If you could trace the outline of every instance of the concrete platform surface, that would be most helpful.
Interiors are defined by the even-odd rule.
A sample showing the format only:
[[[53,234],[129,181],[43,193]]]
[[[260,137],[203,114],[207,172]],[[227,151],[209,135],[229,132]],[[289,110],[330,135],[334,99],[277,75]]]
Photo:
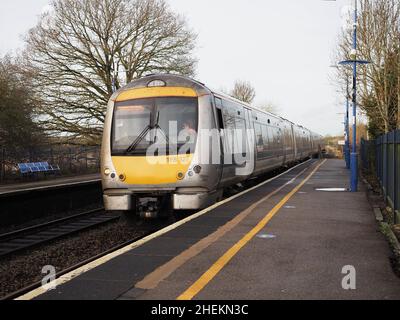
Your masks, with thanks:
[[[51,299],[178,299],[274,299],[400,299],[400,280],[392,271],[389,259],[390,253],[388,245],[378,228],[373,211],[367,200],[363,186],[355,193],[336,191],[318,191],[322,188],[348,188],[348,173],[342,160],[313,160],[299,166],[282,176],[209,211],[203,215],[159,236],[112,259],[78,275],[58,287],[39,296],[28,295],[24,298]]]

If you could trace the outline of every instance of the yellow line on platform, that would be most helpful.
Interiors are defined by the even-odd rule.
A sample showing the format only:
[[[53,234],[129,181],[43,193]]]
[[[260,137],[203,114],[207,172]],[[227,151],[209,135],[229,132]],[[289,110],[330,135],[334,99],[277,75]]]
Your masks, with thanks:
[[[244,210],[214,232],[199,241],[172,259],[149,274],[143,279],[135,284],[136,288],[147,290],[153,289],[157,287],[159,283],[167,278],[180,267],[224,236],[227,233],[234,228],[254,211],[258,206],[266,201],[293,182],[305,172],[309,167],[304,169],[293,178],[282,185]]]
[[[324,160],[298,185],[279,202],[255,227],[242,238],[214,263],[199,279],[177,298],[177,300],[190,300],[194,297],[205,287],[244,246],[257,234],[264,228],[271,219],[292,196],[308,181],[326,160]]]

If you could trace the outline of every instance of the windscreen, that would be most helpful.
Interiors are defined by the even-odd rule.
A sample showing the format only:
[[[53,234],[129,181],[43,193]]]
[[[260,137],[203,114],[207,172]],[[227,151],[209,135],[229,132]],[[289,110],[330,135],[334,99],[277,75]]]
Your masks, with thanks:
[[[198,107],[197,98],[177,97],[167,97],[165,98],[154,98],[138,99],[121,102],[117,102],[115,106],[114,113],[112,131],[112,151],[113,155],[145,155],[148,148],[152,145],[156,144],[159,150],[166,154],[171,154],[171,150],[177,150],[175,153],[187,148],[189,146],[190,150],[194,150],[196,140],[198,125]]]

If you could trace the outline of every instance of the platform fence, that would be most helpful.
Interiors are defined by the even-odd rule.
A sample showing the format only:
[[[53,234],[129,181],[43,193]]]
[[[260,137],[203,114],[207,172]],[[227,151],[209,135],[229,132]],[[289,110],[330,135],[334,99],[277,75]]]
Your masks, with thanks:
[[[379,182],[388,205],[396,212],[395,216],[395,223],[400,223],[399,219],[400,205],[400,130],[396,130],[380,136],[374,140],[361,140],[361,164],[363,169],[367,172],[376,176]]]
[[[17,148],[19,149],[9,150],[0,145],[0,183],[14,182],[23,179],[27,180],[32,179],[38,180],[47,178],[44,174],[39,174],[29,177],[22,177],[18,168],[18,163],[47,162],[50,164],[60,166],[60,175],[73,175],[94,173],[100,171],[100,146],[82,146],[60,145],[44,145],[46,146],[34,147],[25,149]]]

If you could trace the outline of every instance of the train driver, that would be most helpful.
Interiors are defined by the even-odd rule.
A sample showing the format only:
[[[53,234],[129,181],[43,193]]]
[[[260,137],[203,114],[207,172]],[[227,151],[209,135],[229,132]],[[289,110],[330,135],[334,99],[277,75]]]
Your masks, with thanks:
[[[179,133],[178,137],[178,141],[183,142],[194,143],[196,138],[197,134],[196,130],[194,128],[193,121],[189,119],[183,122],[182,130]]]

